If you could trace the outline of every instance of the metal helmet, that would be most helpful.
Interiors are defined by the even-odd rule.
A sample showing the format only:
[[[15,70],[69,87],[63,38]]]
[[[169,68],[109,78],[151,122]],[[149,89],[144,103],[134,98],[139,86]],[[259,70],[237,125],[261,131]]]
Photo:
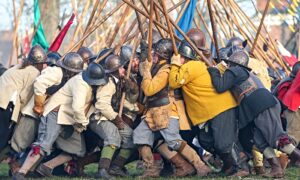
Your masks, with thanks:
[[[88,83],[90,85],[103,85],[107,83],[108,81],[108,79],[105,73],[105,71],[103,67],[101,65],[94,62],[93,62],[91,63],[90,63],[87,69],[83,71],[82,76],[84,81]]]
[[[72,72],[76,72],[77,73],[82,71],[83,69],[83,65],[84,63],[80,55],[74,52],[69,52],[71,53],[67,53],[64,58],[63,61],[59,61],[58,60],[57,65],[63,68]]]
[[[127,45],[123,46],[122,45],[120,53],[120,57],[122,61],[126,61],[125,64],[130,61],[130,59],[132,55],[132,47]]]
[[[122,60],[120,57],[121,56],[115,55],[111,55],[109,56],[105,59],[105,63],[104,68],[105,66],[105,72],[107,73],[111,73],[118,70],[121,67],[125,65],[127,61]]]
[[[31,48],[27,58],[27,60],[33,64],[37,64],[44,63],[47,58],[47,56],[43,48],[39,45],[36,45]]]
[[[84,61],[85,62],[89,60],[89,59],[93,57],[94,54],[90,48],[86,47],[81,47],[77,52],[82,58]]]
[[[190,59],[196,59],[196,54],[194,50],[189,43],[185,40],[183,40],[180,44],[178,49],[178,53],[183,56]]]
[[[206,51],[208,51],[205,47],[206,40],[205,35],[201,30],[196,28],[193,28],[189,30],[186,34],[191,40],[195,42],[195,44],[199,50]]]
[[[292,70],[290,76],[292,77],[296,77],[297,74],[300,70],[300,62],[299,61],[297,62],[293,65]]]
[[[152,41],[153,47],[161,38],[162,40],[162,37],[158,31],[154,29],[152,31]],[[149,36],[148,35],[148,29],[145,33],[145,37]]]
[[[240,50],[241,51],[237,51],[232,54],[229,58],[229,59],[225,61],[232,63],[233,63],[237,65],[241,66],[249,70],[250,70],[252,69],[248,68],[249,58],[248,54],[244,51]]]
[[[247,40],[243,41],[241,38],[237,37],[233,37],[229,39],[226,45],[226,47],[235,46],[237,46],[245,48],[247,45]]]
[[[172,43],[171,39],[169,39],[163,38],[165,39],[161,39],[157,42],[155,47],[154,50],[157,55],[166,60],[170,60],[174,52]]]
[[[61,58],[61,55],[59,53],[55,52],[48,52],[47,57],[46,63],[48,66],[52,66],[56,65],[57,61]]]
[[[98,63],[103,66],[104,66],[105,59],[110,55],[114,54],[114,49],[112,48],[105,48],[101,50],[98,54],[93,56],[93,57],[89,59],[89,63],[93,62],[97,59],[101,57],[107,53],[108,51],[112,51],[106,55],[103,60]]]

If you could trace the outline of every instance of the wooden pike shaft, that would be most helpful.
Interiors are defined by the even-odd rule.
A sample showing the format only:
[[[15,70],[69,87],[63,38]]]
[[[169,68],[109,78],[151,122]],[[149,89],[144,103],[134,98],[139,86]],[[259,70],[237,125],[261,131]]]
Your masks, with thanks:
[[[235,18],[232,14],[228,13],[230,17],[233,21],[233,22],[236,26],[241,34],[248,39],[250,43],[252,43],[251,39],[250,39],[245,31],[241,28],[239,24]],[[270,61],[269,58],[268,58],[263,55],[265,54],[260,51],[259,52],[260,48],[257,52],[257,55],[261,57],[262,57],[263,61],[264,59],[266,63],[275,71],[278,76],[279,78],[280,76],[277,70],[274,66]],[[225,4],[224,5],[223,1],[219,1],[219,2],[224,9],[225,13],[227,11]]]
[[[127,71],[126,78],[129,79],[130,77],[131,68],[132,62],[135,57],[135,53],[137,48],[139,44],[139,39],[137,35],[134,42],[133,50],[132,48],[132,53],[130,59]],[[125,92],[122,92],[122,95],[120,104],[119,111],[118,115],[121,117],[123,112],[125,97]]]
[[[140,1],[143,7],[147,14],[150,14],[149,9],[148,11],[147,6],[143,0],[141,1]],[[164,37],[164,36],[161,30],[157,24],[156,23],[154,24],[161,36]],[[153,7],[154,9],[154,13],[155,11],[155,7]],[[160,24],[161,22],[157,20]]]
[[[206,23],[202,14],[196,6],[196,11],[200,18],[204,26],[212,41],[213,42],[214,42],[213,37],[209,30],[207,23]]]
[[[182,16],[188,6],[190,2],[190,0],[186,0],[185,4],[184,5],[184,6],[180,12],[180,13],[176,19],[175,23],[178,24],[178,23]]]
[[[18,41],[17,43],[18,35],[18,31],[19,23],[23,10],[24,4],[24,0],[21,0],[20,5],[18,12],[18,14],[15,20],[15,25],[13,35],[13,42],[12,46],[13,45],[10,58],[9,63],[9,68],[12,65],[13,55],[16,49],[17,53],[18,53]]]
[[[107,43],[107,46],[110,47],[111,47],[112,44],[120,28],[120,27],[123,23],[125,19],[129,13],[131,9],[128,5],[127,5],[125,10],[123,14],[122,14],[120,19],[117,24],[116,23],[113,33],[109,36],[111,36]]]
[[[252,37],[255,38],[252,34],[248,27],[251,27],[254,31],[258,31],[257,30],[255,26],[251,20],[249,18],[234,1],[228,1],[230,2],[232,10],[239,16],[247,30],[248,30]],[[278,51],[272,38],[264,25],[265,24],[261,25],[264,27],[270,39],[271,45],[274,46],[270,48],[269,51],[272,55],[277,61],[284,69],[287,73],[289,68],[280,57],[281,57]],[[268,44],[267,40],[260,34],[257,37],[265,43]],[[258,11],[254,4],[254,8],[256,9],[257,13]],[[260,46],[256,46],[260,49],[262,48]],[[244,21],[244,17],[245,19],[247,22]],[[263,51],[262,54],[265,54]],[[250,23],[250,26],[249,25]]]
[[[173,48],[175,55],[178,55],[178,51],[177,49],[175,40],[172,28],[171,26],[169,17],[167,13],[166,8],[165,0],[161,0],[161,4],[163,9],[163,13],[166,19],[167,24],[169,32],[170,32],[170,36],[172,41]]]
[[[265,8],[263,14],[262,18],[257,31],[256,36],[254,40],[254,43],[253,44],[250,52],[253,53],[255,49],[255,45],[256,46],[259,35],[262,28],[263,23],[265,18],[268,11],[269,5],[271,1],[272,0],[268,0]]]
[[[152,46],[153,42],[152,40],[153,24],[153,17],[154,11],[153,9],[154,5],[153,0],[150,0],[150,16],[149,21],[148,36],[148,61],[151,62],[152,60]]]
[[[128,0],[121,0],[130,6],[134,9],[138,11],[138,12],[144,16],[149,19],[150,17],[147,13],[140,9],[135,5],[133,4]],[[153,19],[153,23],[156,24],[161,28],[168,33],[169,33],[168,29],[163,25],[159,22],[157,20]],[[175,40],[180,40],[177,36],[173,36],[177,39]],[[156,3],[155,0],[154,3]]]
[[[174,21],[169,17],[169,19],[171,23],[178,31],[184,38],[187,42],[188,40],[188,42],[196,52],[204,61],[209,66],[213,65],[212,64],[202,53],[197,47],[194,43],[195,42],[191,41],[189,37],[187,36],[186,35]],[[164,12],[163,11],[156,1],[154,1],[154,2],[160,10],[160,11]]]
[[[90,34],[91,34],[100,26],[113,14],[121,8],[125,3],[121,2],[123,3],[119,3],[118,6],[116,6],[113,10],[108,13],[98,22],[97,23],[96,25],[92,27],[90,31],[85,35],[74,45],[66,52],[70,52],[74,50],[74,48],[78,46],[78,44],[85,40]]]
[[[94,6],[91,14],[89,18],[88,22],[84,31],[83,35],[86,34],[87,31],[92,22],[96,11],[100,2],[100,0],[96,0],[96,2]],[[79,48],[82,46],[84,41],[83,40],[81,44],[79,44]]]
[[[143,26],[140,15],[135,9],[135,11],[138,23],[138,28],[139,26],[140,33],[142,37],[142,39],[146,39],[144,32]],[[135,2],[135,0],[131,0],[134,5],[136,5]]]
[[[218,60],[220,63],[220,56],[218,42],[217,33],[214,19],[213,14],[211,2],[211,0],[207,0],[207,2],[209,13],[210,18],[211,22],[212,31],[213,33],[214,43],[216,50]]]

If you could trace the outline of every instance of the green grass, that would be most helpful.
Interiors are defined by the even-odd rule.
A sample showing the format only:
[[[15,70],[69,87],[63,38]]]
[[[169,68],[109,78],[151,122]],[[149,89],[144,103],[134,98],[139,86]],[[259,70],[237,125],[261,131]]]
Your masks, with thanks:
[[[77,178],[65,177],[61,177],[45,178],[43,179],[50,180],[63,180],[67,179],[78,180],[90,180],[94,179],[93,177],[97,171],[97,165],[95,164],[91,164],[93,165],[90,165],[85,168],[85,172],[87,175],[87,177]],[[300,180],[300,168],[290,168],[286,170],[286,175],[284,179],[293,180]],[[8,176],[8,165],[6,164],[0,164],[0,180],[12,179]],[[229,177],[222,178],[214,175],[207,178],[200,178],[202,179],[221,180],[230,180],[230,179],[234,180],[238,180],[240,178],[227,178]],[[132,165],[128,165],[128,169],[130,169],[130,173],[138,175],[136,174],[140,173],[134,169],[136,168]],[[248,180],[253,180],[266,179],[258,176],[251,176],[243,179]],[[191,177],[189,178],[181,178],[180,179],[184,180],[192,180],[201,179],[197,177]],[[179,179],[180,178],[165,178],[164,177],[160,178],[156,178],[160,180],[167,179]],[[130,177],[128,178],[122,178],[125,179],[134,179],[134,177]],[[33,180],[39,179],[41,178],[36,178]]]

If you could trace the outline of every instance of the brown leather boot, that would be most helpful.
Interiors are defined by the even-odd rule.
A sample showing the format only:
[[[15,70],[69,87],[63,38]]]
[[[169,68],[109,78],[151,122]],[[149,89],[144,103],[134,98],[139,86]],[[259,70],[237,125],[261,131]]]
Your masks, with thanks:
[[[138,178],[151,178],[159,177],[161,169],[159,165],[155,163],[154,164],[154,160],[152,152],[150,147],[146,145],[142,146],[141,145],[138,149],[143,161],[145,168],[145,169],[144,173],[140,176]]]
[[[109,171],[110,174],[118,177],[123,177],[127,176],[126,172],[123,169],[123,168],[125,164],[127,159],[124,158],[120,156],[116,156],[116,157],[113,161]]]
[[[96,151],[98,152],[95,152],[91,154],[90,154],[78,159],[76,163],[77,163],[76,170],[78,172],[76,172],[78,176],[84,176],[84,167],[89,164],[94,163],[99,161],[100,159],[101,152],[100,151]]]
[[[185,143],[187,142],[182,142],[180,149],[179,147],[178,153],[179,153],[193,165],[197,172],[197,175],[200,176],[206,176],[213,171],[203,162],[195,151],[195,150],[190,147],[190,146]]]
[[[100,158],[98,170],[98,174],[96,176],[97,178],[109,180],[114,180],[115,178],[115,177],[109,174],[108,171],[109,168],[111,163],[111,160],[107,158]]]
[[[170,160],[175,167],[176,168],[175,171],[175,176],[178,177],[183,177],[195,174],[196,172],[194,167],[188,162],[178,153],[174,156],[174,157],[170,159]]]
[[[266,173],[265,170],[264,166],[256,166],[255,168],[254,166],[254,170],[256,174],[257,175],[264,175]]]
[[[284,172],[285,168],[286,169],[289,162],[289,158],[288,157],[285,153],[281,153],[279,157],[279,159],[281,166]]]
[[[267,160],[271,166],[271,172],[269,173],[267,173],[263,175],[264,177],[273,178],[282,178],[284,176],[284,172],[282,168],[280,163],[279,158],[275,157],[273,158],[267,159]]]
[[[295,148],[293,152],[289,155],[290,160],[293,162],[299,162],[300,160],[300,150],[296,148]]]
[[[10,171],[13,176],[16,172],[18,172],[21,167],[21,165],[16,159],[12,159],[9,163]]]

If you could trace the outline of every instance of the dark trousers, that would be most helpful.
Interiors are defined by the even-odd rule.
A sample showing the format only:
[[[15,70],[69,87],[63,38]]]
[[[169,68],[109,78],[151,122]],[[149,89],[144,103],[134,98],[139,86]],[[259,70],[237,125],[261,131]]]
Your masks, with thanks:
[[[12,121],[11,120],[12,115],[14,107],[13,103],[9,103],[9,104],[7,108],[8,109],[4,109],[0,108],[0,144],[0,152],[8,145],[8,141],[10,140],[12,136],[15,123]]]
[[[236,116],[236,109],[234,108],[223,112],[207,122],[204,128],[198,130],[198,139],[201,146],[206,150],[212,153],[213,154],[217,154],[230,153],[232,149],[234,144],[238,144],[238,127],[237,123],[238,123]]]

